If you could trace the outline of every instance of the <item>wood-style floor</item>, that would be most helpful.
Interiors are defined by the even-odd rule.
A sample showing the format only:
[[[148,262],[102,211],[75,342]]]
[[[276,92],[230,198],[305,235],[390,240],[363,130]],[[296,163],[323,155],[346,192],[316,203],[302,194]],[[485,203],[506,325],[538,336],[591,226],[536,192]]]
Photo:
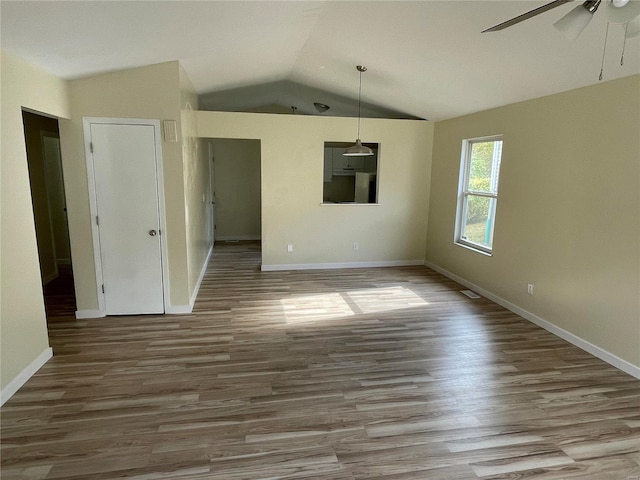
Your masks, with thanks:
[[[259,246],[217,245],[192,315],[120,317],[83,321],[57,319],[49,328],[55,355],[1,410],[2,479],[107,479],[286,480],[559,479],[640,480],[640,382],[485,299],[470,299],[460,293],[461,286],[424,267],[260,273]]]

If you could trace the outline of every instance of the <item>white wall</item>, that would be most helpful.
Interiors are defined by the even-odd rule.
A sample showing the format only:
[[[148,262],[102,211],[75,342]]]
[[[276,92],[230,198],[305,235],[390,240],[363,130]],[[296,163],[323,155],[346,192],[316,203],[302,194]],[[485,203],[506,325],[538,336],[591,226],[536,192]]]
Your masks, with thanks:
[[[423,262],[428,207],[433,124],[425,121],[362,119],[362,141],[380,143],[379,205],[322,205],[324,141],[353,142],[357,120],[350,118],[216,112],[198,112],[198,133],[200,137],[259,139],[261,143],[262,241],[263,268],[276,268],[289,265],[311,265],[372,263],[376,262],[419,263]],[[355,240],[361,245],[358,251],[352,250]],[[295,251],[288,253],[286,247],[291,242]]]
[[[0,342],[1,384],[3,401],[38,367],[50,356],[45,316],[28,173],[22,114],[23,107],[58,117],[66,117],[70,115],[66,82],[3,52],[0,53],[2,77],[1,82],[1,137],[0,230]]]
[[[427,260],[632,365],[640,367],[640,75],[596,85],[437,123],[435,128],[428,238],[426,249]],[[488,257],[453,244],[457,189],[462,139],[503,133],[504,143],[494,241],[494,255]],[[535,283],[534,296],[527,295],[527,283]]]
[[[212,233],[210,229],[211,202],[209,162],[205,146],[197,137],[197,120],[196,113],[198,106],[198,98],[194,88],[184,70],[181,66],[179,70],[180,86],[180,99],[184,181],[184,195],[186,246],[190,303],[192,307],[213,244]]]
[[[252,240],[259,239],[261,234],[260,149],[260,142],[256,140],[222,139],[210,139],[214,155],[216,210],[216,240]]]
[[[181,125],[181,94],[178,61],[116,72],[72,81],[69,84],[72,119],[60,122],[60,131],[68,209],[69,226],[78,311],[90,313],[97,311],[98,305],[89,203],[82,117],[142,118],[177,121],[179,142],[162,141],[164,187],[167,228],[165,237],[168,247],[168,256],[170,303],[178,308],[186,308],[190,299],[185,218],[185,201],[182,130]]]

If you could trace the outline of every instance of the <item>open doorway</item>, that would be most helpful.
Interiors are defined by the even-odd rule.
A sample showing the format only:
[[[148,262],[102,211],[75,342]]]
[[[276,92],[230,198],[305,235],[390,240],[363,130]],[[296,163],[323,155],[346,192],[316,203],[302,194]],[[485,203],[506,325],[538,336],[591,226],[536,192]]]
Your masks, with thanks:
[[[34,219],[46,313],[48,322],[57,318],[75,316],[76,306],[75,293],[71,261],[66,202],[60,147],[58,120],[23,110],[23,121]]]
[[[261,239],[261,145],[260,140],[215,138],[208,140],[212,157],[212,184],[214,194],[215,214],[215,244],[227,243],[236,243],[260,245]]]

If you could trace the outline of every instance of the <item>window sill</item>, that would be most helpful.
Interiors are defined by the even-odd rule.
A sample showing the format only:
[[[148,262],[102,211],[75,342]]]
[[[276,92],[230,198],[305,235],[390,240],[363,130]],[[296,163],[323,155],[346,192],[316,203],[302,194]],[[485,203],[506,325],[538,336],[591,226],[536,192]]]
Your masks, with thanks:
[[[377,203],[367,203],[345,202],[323,202],[319,205],[324,206],[378,206],[381,204]]]
[[[459,242],[461,241],[454,241],[455,246],[456,245],[472,251],[489,257],[493,257],[492,252],[489,252],[476,247],[470,244]]]

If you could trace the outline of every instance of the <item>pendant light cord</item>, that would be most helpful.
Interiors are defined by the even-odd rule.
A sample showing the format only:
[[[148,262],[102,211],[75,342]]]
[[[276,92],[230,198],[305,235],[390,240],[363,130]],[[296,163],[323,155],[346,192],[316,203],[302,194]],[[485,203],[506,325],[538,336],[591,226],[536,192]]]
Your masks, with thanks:
[[[628,21],[625,25],[625,33],[623,42],[623,46],[621,55],[620,64],[622,67],[624,64],[624,54],[625,52],[627,35],[629,22]]]
[[[607,22],[603,51],[601,66],[601,69],[599,77],[600,82],[603,78],[603,72],[604,64],[606,49],[608,35],[609,27],[609,22]]]
[[[357,138],[360,139],[360,132],[361,110],[361,98],[362,76],[362,70],[358,67],[359,73],[359,83],[358,104],[358,127]]]

